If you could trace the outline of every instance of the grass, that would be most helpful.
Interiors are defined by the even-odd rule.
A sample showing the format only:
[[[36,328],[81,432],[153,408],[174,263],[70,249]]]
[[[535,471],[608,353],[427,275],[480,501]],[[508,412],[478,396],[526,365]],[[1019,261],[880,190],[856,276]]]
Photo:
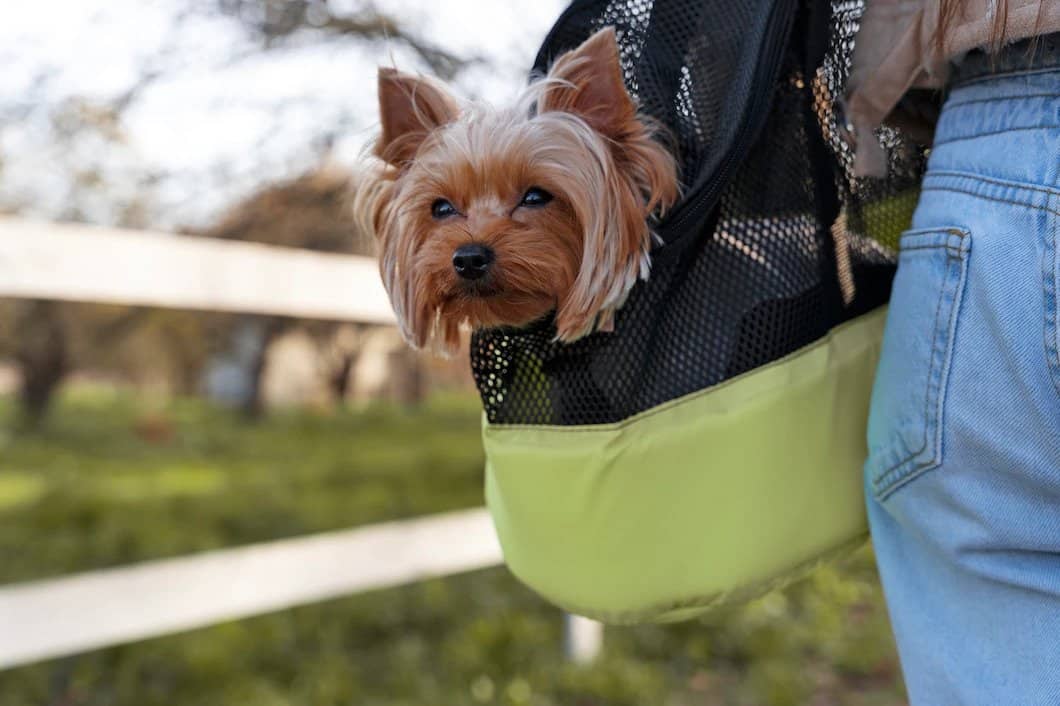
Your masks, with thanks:
[[[0,441],[0,581],[10,582],[243,543],[254,542],[482,504],[481,473],[483,460],[478,431],[479,410],[469,400],[436,400],[418,413],[379,409],[360,414],[342,413],[329,416],[281,415],[260,424],[245,424],[237,415],[191,401],[181,401],[162,411],[145,412],[128,399],[83,394],[65,398],[50,424],[39,433],[14,435],[10,405],[0,408],[8,430]]]
[[[793,586],[745,606],[679,625],[607,629],[603,658],[582,668],[563,661],[560,614],[499,568],[346,598],[0,673],[0,706],[54,705],[73,706],[457,706],[483,704],[510,706],[894,706],[904,703],[895,655],[870,551],[865,549]],[[483,501],[478,403],[464,398],[438,398],[418,411],[378,408],[362,413],[284,414],[250,425],[230,413],[190,399],[152,408],[128,397],[97,392],[66,395],[45,429],[33,434],[15,432],[11,402],[0,400],[0,584],[478,505]]]

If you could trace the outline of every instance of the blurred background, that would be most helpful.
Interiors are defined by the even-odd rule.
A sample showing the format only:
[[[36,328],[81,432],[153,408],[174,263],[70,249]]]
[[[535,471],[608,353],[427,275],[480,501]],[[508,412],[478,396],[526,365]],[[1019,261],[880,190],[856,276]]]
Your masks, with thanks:
[[[356,268],[373,246],[351,221],[348,201],[358,185],[358,160],[376,125],[375,70],[380,63],[440,76],[466,97],[501,103],[520,87],[538,46],[565,2],[376,0],[47,0],[0,8],[0,282],[30,282],[24,295],[0,297],[0,603],[70,575],[432,515],[482,506],[480,410],[464,354],[447,361],[411,353],[382,315],[296,313],[281,305],[285,281],[270,282],[256,305],[178,305],[158,297],[116,297],[34,288],[83,250],[76,278],[111,283],[135,272],[144,292],[179,262],[167,257],[126,259],[132,237],[192,244],[188,262],[227,262],[237,241],[266,244],[260,252],[290,259],[304,250],[333,254],[319,268]],[[681,625],[589,630],[589,647],[572,647],[562,613],[536,597],[499,566],[415,580],[319,602],[311,597],[257,617],[213,620],[208,627],[44,659],[16,655],[38,628],[0,624],[0,706],[274,706],[499,704],[514,706],[891,706],[906,703],[870,548],[865,548],[782,591]],[[350,291],[359,311],[372,311],[379,284],[370,267]],[[112,599],[137,616],[136,592],[119,586]],[[76,617],[39,625],[40,633],[74,632]]]

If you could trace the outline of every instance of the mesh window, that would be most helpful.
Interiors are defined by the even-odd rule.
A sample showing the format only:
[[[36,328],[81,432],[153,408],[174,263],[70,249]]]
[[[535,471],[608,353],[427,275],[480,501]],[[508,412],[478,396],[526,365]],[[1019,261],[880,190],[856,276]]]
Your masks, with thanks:
[[[831,328],[888,301],[898,234],[907,226],[923,164],[923,152],[892,131],[880,135],[890,155],[892,174],[885,180],[856,180],[850,175],[851,150],[843,138],[836,99],[845,80],[863,1],[812,3],[814,7],[781,0],[742,0],[724,3],[633,0],[575,2],[558,21],[538,56],[537,70],[605,25],[616,26],[627,86],[645,111],[670,128],[678,153],[686,196],[657,229],[664,242],[653,251],[651,279],[637,284],[617,316],[614,333],[597,333],[572,344],[556,344],[554,324],[548,319],[525,329],[478,330],[472,338],[471,364],[489,422],[496,424],[581,425],[617,422],[671,400],[702,390],[788,354],[824,336]],[[824,52],[813,58],[814,31]],[[814,19],[821,10],[827,13],[826,23]]]

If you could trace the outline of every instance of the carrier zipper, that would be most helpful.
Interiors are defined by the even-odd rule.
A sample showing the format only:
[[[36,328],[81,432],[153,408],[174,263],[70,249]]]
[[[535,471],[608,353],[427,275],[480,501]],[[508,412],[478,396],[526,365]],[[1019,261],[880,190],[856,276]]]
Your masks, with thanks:
[[[662,237],[667,245],[684,237],[666,237],[675,232],[680,233],[681,227],[691,219],[698,220],[715,205],[723,187],[727,185],[732,173],[752,146],[767,121],[769,108],[779,70],[782,51],[788,44],[796,2],[792,0],[781,0],[772,6],[765,30],[767,40],[761,52],[753,81],[755,89],[744,111],[733,145],[694,201],[684,207],[661,225]]]

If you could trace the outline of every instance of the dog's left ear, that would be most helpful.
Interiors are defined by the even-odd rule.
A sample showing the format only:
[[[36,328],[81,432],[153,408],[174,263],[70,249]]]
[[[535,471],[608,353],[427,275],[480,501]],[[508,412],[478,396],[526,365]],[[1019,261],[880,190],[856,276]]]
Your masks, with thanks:
[[[431,131],[457,119],[461,110],[456,100],[438,83],[426,78],[403,73],[391,68],[379,68],[378,91],[382,130],[375,149],[377,156],[393,166],[399,166],[413,159],[420,145]]]
[[[608,137],[619,137],[635,117],[636,108],[624,85],[615,30],[609,27],[597,32],[575,49],[560,56],[549,71],[547,79],[553,79],[540,100],[539,106],[540,112],[559,111],[574,113],[587,122],[594,130]]]

